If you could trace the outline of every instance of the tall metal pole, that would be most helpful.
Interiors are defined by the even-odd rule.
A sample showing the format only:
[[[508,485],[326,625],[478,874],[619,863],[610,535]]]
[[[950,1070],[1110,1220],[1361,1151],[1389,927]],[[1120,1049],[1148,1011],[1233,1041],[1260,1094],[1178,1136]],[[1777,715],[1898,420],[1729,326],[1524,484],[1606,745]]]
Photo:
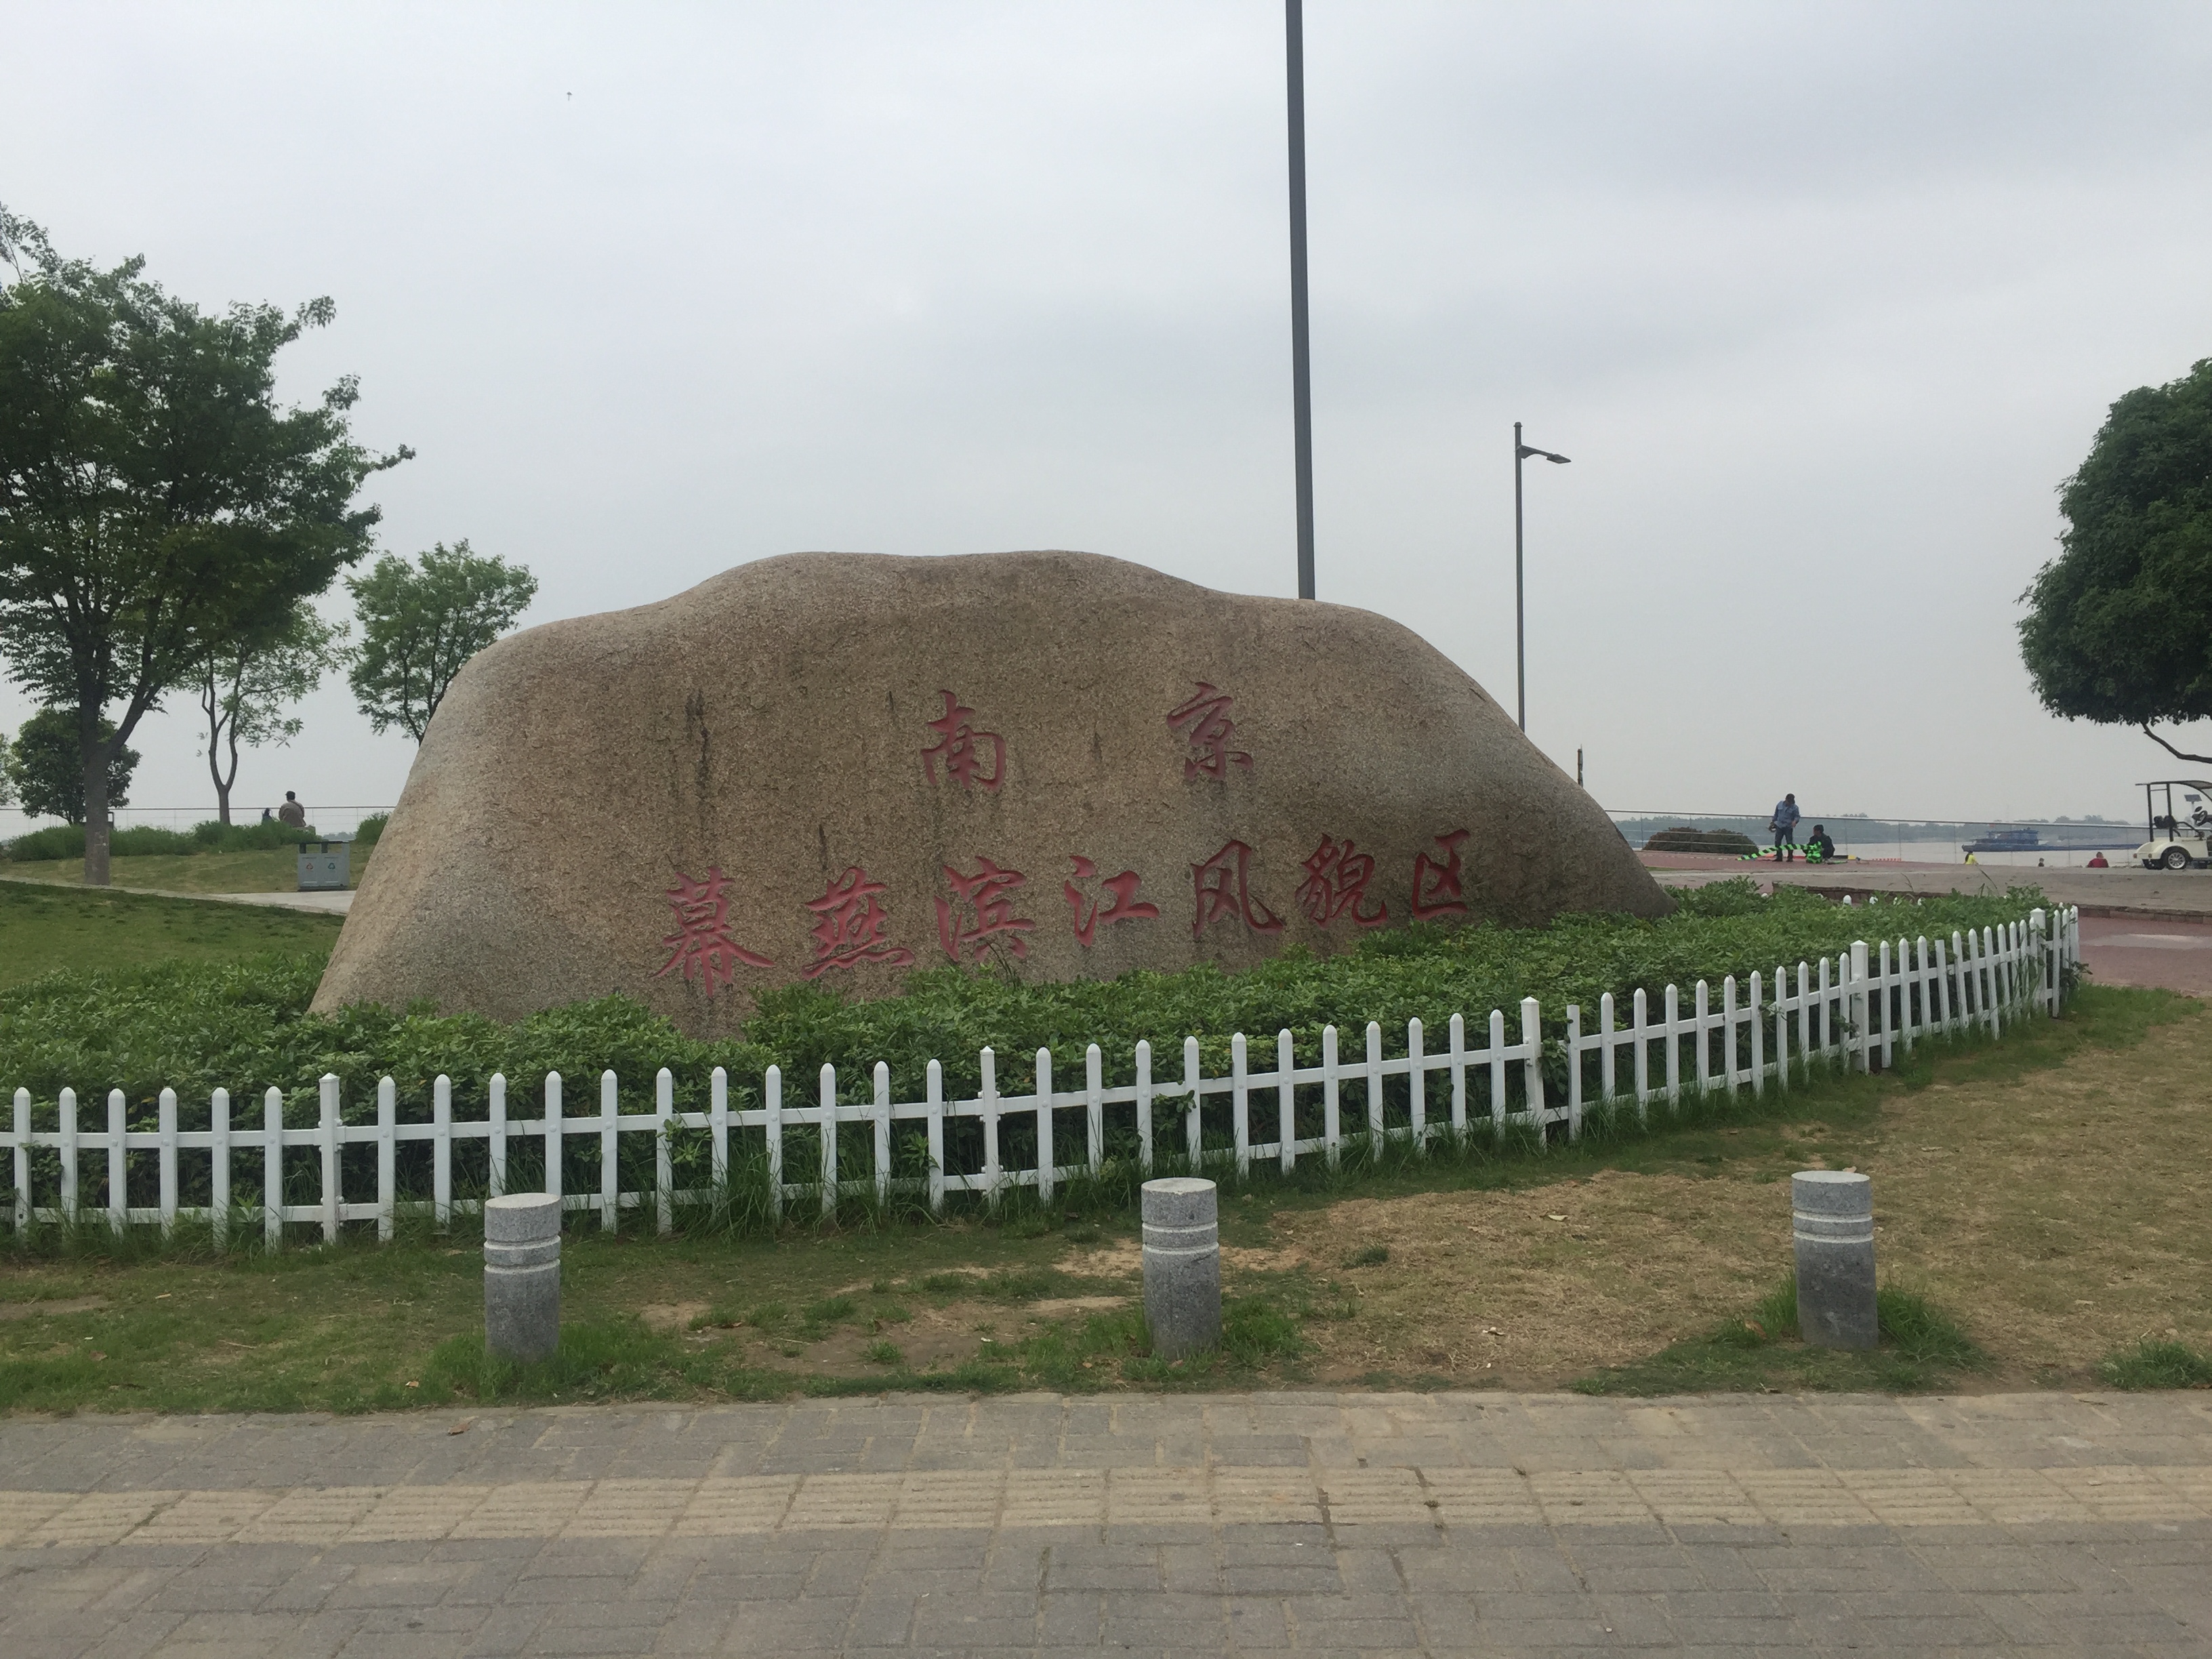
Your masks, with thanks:
[[[1301,0],[1285,0],[1291,299],[1298,592],[1302,599],[1316,599],[1309,337],[1302,15]]]
[[[1522,440],[1522,423],[1516,421],[1514,426],[1515,507],[1516,516],[1516,670],[1519,729],[1525,734],[1526,726],[1525,632],[1523,600],[1522,469],[1525,453]]]

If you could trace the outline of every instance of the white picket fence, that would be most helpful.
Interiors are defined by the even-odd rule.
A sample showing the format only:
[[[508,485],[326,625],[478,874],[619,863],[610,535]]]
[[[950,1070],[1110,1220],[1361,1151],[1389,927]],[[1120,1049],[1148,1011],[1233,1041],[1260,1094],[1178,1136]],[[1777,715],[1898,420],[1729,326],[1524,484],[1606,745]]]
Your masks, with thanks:
[[[1431,1051],[1421,1021],[1408,1021],[1403,1054],[1385,1056],[1380,1024],[1366,1025],[1364,1055],[1345,1061],[1335,1026],[1324,1029],[1319,1065],[1296,1065],[1291,1031],[1278,1033],[1273,1071],[1252,1071],[1244,1035],[1234,1036],[1228,1076],[1204,1076],[1197,1038],[1184,1041],[1181,1080],[1155,1078],[1151,1043],[1135,1044],[1133,1083],[1105,1087],[1100,1046],[1088,1045],[1080,1088],[1055,1089],[1052,1051],[1036,1050],[1032,1092],[1003,1093],[993,1049],[981,1049],[978,1095],[945,1099],[940,1061],[928,1061],[924,1099],[894,1103],[887,1064],[873,1066],[872,1100],[841,1102],[836,1068],[823,1066],[813,1104],[787,1103],[781,1067],[767,1069],[760,1107],[731,1110],[726,1073],[713,1071],[707,1112],[677,1112],[671,1072],[657,1073],[653,1112],[622,1114],[617,1074],[602,1073],[597,1114],[567,1115],[561,1075],[546,1075],[541,1117],[509,1118],[506,1079],[491,1078],[483,1118],[455,1119],[450,1079],[436,1078],[426,1121],[400,1121],[394,1079],[380,1080],[374,1123],[341,1121],[340,1079],[323,1077],[318,1125],[285,1127],[282,1091],[268,1090],[258,1128],[234,1121],[228,1091],[213,1091],[206,1129],[180,1129],[176,1091],[161,1091],[156,1128],[128,1129],[123,1091],[109,1091],[105,1131],[83,1127],[74,1090],[59,1091],[56,1128],[33,1131],[30,1092],[15,1090],[12,1127],[0,1140],[13,1153],[15,1225],[98,1218],[80,1202],[85,1153],[101,1153],[105,1222],[115,1229],[198,1221],[222,1232],[236,1214],[231,1161],[237,1153],[259,1154],[263,1187],[258,1219],[273,1248],[289,1223],[316,1226],[331,1241],[346,1222],[372,1222],[386,1240],[403,1214],[428,1214],[440,1227],[478,1203],[453,1197],[456,1146],[487,1142],[484,1186],[505,1191],[512,1146],[537,1139],[544,1150],[545,1189],[614,1230],[621,1210],[651,1206],[664,1233],[680,1204],[714,1201],[714,1191],[674,1188],[671,1144],[679,1130],[707,1134],[717,1181],[729,1167],[732,1132],[760,1133],[774,1206],[814,1198],[827,1215],[841,1196],[925,1191],[934,1211],[950,1194],[1034,1187],[1048,1200],[1058,1183],[1101,1171],[1110,1120],[1133,1121],[1140,1167],[1153,1168],[1158,1129],[1182,1118],[1182,1154],[1192,1164],[1231,1159],[1240,1176],[1259,1159],[1291,1171],[1302,1156],[1338,1158],[1347,1141],[1342,1095],[1350,1085],[1363,1112],[1350,1133],[1425,1146],[1441,1131],[1579,1134],[1587,1105],[1673,1106],[1684,1094],[1784,1086],[1814,1064],[1887,1068],[1898,1045],[1977,1027],[1995,1036],[2024,1014],[2057,1015],[2068,971],[2080,963],[2078,913],[2069,908],[1942,940],[1887,939],[1795,970],[1723,981],[1717,1010],[1701,980],[1686,1014],[1674,985],[1665,987],[1657,1018],[1638,989],[1624,1019],[1608,993],[1589,1032],[1579,1005],[1567,1006],[1565,1038],[1545,1042],[1538,1000],[1521,1000],[1518,1039],[1508,1042],[1504,1012],[1490,1012],[1486,1042],[1470,1048],[1464,1017],[1452,1017],[1443,1048]],[[650,1189],[621,1189],[619,1151],[623,1136],[652,1135],[656,1176]],[[395,1178],[400,1146],[426,1140],[431,1146],[431,1195],[402,1197]],[[926,1127],[927,1176],[895,1177],[891,1131],[901,1121]],[[564,1148],[598,1137],[599,1190],[563,1193]],[[284,1158],[271,1147],[319,1157],[318,1201],[287,1203]],[[838,1126],[872,1127],[871,1175],[849,1180],[839,1171]],[[376,1196],[349,1200],[342,1190],[344,1148],[374,1146]],[[946,1124],[960,1119],[981,1122],[979,1168],[947,1169]],[[812,1125],[819,1139],[818,1178],[787,1180],[785,1138]],[[1001,1124],[1028,1115],[1035,1118],[1034,1158],[1012,1170],[1001,1162]],[[179,1162],[188,1155],[209,1158],[209,1205],[179,1206]],[[159,1202],[131,1203],[128,1152],[155,1154]],[[33,1191],[33,1149],[58,1153],[53,1203],[40,1205]],[[1060,1117],[1082,1113],[1082,1162],[1059,1161]],[[1207,1104],[1228,1109],[1226,1146],[1204,1140]],[[1300,1091],[1320,1105],[1316,1133],[1298,1135]],[[1563,1098],[1546,1086],[1547,1049],[1567,1073]],[[1431,1109],[1431,1079],[1445,1091]]]

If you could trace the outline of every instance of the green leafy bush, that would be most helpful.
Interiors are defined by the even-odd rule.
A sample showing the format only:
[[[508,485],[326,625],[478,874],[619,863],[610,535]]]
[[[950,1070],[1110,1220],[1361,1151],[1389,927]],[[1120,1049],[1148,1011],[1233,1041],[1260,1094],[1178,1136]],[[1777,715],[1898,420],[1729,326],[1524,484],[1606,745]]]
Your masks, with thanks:
[[[121,1087],[137,1115],[167,1085],[202,1101],[219,1085],[240,1099],[273,1085],[310,1121],[321,1074],[342,1079],[348,1119],[372,1112],[374,1079],[392,1074],[404,1099],[422,1100],[441,1072],[473,1115],[495,1071],[508,1078],[512,1097],[533,1098],[549,1071],[560,1071],[580,1103],[603,1067],[613,1069],[633,1099],[664,1066],[672,1072],[678,1110],[704,1109],[712,1068],[727,1068],[732,1105],[757,1104],[766,1066],[776,1062],[804,1097],[823,1063],[835,1064],[847,1098],[869,1098],[873,1063],[887,1062],[896,1098],[920,1098],[929,1059],[941,1060],[949,1096],[975,1092],[980,1048],[995,1048],[1002,1087],[1025,1090],[1038,1048],[1052,1048],[1058,1079],[1080,1076],[1085,1043],[1097,1042],[1109,1085],[1132,1078],[1135,1042],[1150,1039],[1156,1079],[1180,1077],[1183,1037],[1195,1036],[1210,1076],[1226,1071],[1234,1033],[1249,1034],[1258,1066],[1272,1065],[1273,1033],[1289,1028],[1302,1063],[1319,1059],[1323,1026],[1334,1024],[1346,1060],[1364,1052],[1365,1024],[1379,1021],[1389,1053],[1402,1052],[1409,1018],[1423,1019],[1431,1051],[1444,1047],[1450,1016],[1466,1014],[1470,1043],[1483,1042],[1489,1011],[1500,1007],[1517,1036],[1519,999],[1534,995],[1554,1036],[1571,1002],[1594,1021],[1600,995],[1711,981],[1846,951],[1853,940],[1950,933],[2024,917],[2039,893],[1846,908],[1791,888],[1764,899],[1747,881],[1686,892],[1678,913],[1662,920],[1573,915],[1540,929],[1418,927],[1367,935],[1356,949],[1326,958],[1296,951],[1233,975],[1206,966],[1173,974],[1136,971],[1113,981],[1024,984],[1006,975],[946,967],[914,973],[902,996],[855,1002],[815,985],[789,985],[763,994],[742,1038],[696,1040],[624,996],[576,1003],[503,1024],[482,1016],[359,1005],[322,1015],[307,1010],[323,966],[316,957],[265,957],[224,966],[176,961],[139,969],[58,972],[0,993],[0,1092],[23,1086],[45,1103],[67,1085],[87,1095]]]
[[[149,825],[118,828],[112,833],[111,854],[117,857],[193,855],[201,853],[273,850],[319,839],[313,826],[301,829],[274,822],[227,825],[210,819],[182,832]],[[86,833],[81,825],[64,824],[31,832],[7,844],[6,857],[16,862],[56,861],[83,857]]]
[[[2114,1351],[2099,1364],[2100,1376],[2111,1386],[2124,1389],[2212,1389],[2212,1353],[2201,1352],[2178,1340],[2146,1338],[2130,1346]]]

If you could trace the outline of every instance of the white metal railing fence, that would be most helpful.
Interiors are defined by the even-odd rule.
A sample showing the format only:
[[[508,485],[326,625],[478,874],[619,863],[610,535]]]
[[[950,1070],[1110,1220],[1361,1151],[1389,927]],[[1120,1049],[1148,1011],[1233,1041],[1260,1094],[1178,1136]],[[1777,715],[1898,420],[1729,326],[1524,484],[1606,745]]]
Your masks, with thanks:
[[[1484,1042],[1470,1047],[1464,1017],[1451,1018],[1444,1046],[1432,1050],[1421,1021],[1409,1020],[1402,1054],[1385,1055],[1382,1025],[1367,1024],[1363,1054],[1344,1060],[1334,1025],[1322,1030],[1319,1064],[1296,1065],[1292,1032],[1277,1034],[1273,1070],[1251,1070],[1246,1036],[1234,1036],[1228,1075],[1204,1075],[1198,1038],[1184,1040],[1181,1079],[1155,1077],[1151,1043],[1134,1045],[1133,1081],[1106,1087],[1100,1046],[1088,1045],[1080,1088],[1055,1088],[1052,1051],[1036,1050],[1032,1092],[1004,1093],[992,1048],[981,1049],[976,1096],[945,1099],[941,1061],[928,1060],[924,1099],[893,1102],[887,1064],[873,1066],[872,1099],[840,1101],[836,1068],[822,1066],[812,1104],[787,1102],[781,1067],[768,1067],[758,1108],[732,1109],[726,1073],[714,1069],[706,1112],[675,1110],[672,1073],[658,1072],[652,1113],[621,1113],[617,1074],[602,1073],[597,1114],[567,1115],[561,1074],[544,1077],[542,1116],[510,1118],[505,1078],[490,1078],[483,1118],[455,1118],[450,1079],[435,1079],[425,1117],[401,1122],[394,1079],[380,1081],[374,1122],[343,1123],[339,1078],[320,1079],[319,1123],[286,1127],[282,1090],[267,1090],[259,1127],[234,1121],[228,1091],[213,1091],[205,1129],[181,1129],[175,1090],[161,1090],[155,1128],[130,1128],[123,1091],[108,1092],[104,1131],[83,1127],[75,1091],[58,1091],[53,1129],[34,1129],[29,1091],[15,1090],[12,1124],[0,1143],[12,1152],[15,1226],[85,1218],[86,1153],[100,1155],[105,1222],[119,1231],[135,1224],[258,1223],[274,1247],[289,1223],[316,1226],[331,1240],[346,1222],[372,1222],[387,1240],[402,1214],[425,1214],[441,1226],[481,1201],[454,1196],[456,1150],[483,1142],[483,1191],[507,1191],[511,1152],[534,1141],[544,1150],[544,1188],[614,1230],[622,1209],[650,1206],[665,1232],[678,1205],[714,1201],[716,1188],[677,1188],[672,1153],[679,1134],[704,1135],[716,1185],[731,1168],[733,1136],[757,1132],[771,1206],[815,1197],[829,1214],[841,1196],[925,1192],[933,1211],[951,1194],[1035,1187],[1048,1200],[1058,1183],[1100,1173],[1111,1128],[1152,1170],[1163,1122],[1191,1166],[1218,1159],[1243,1174],[1257,1158],[1291,1170],[1302,1156],[1337,1159],[1353,1137],[1425,1144],[1443,1131],[1580,1134],[1586,1108],[1678,1103],[1683,1094],[1784,1086],[1815,1061],[1870,1071],[1930,1036],[1978,1028],[1995,1036],[2023,1014],[2057,1015],[2063,988],[2080,960],[2078,912],[2071,908],[1941,939],[1889,938],[1796,969],[1723,981],[1719,1008],[1700,980],[1687,1012],[1668,984],[1656,1018],[1638,989],[1625,1021],[1608,993],[1589,1031],[1578,1004],[1566,1007],[1564,1037],[1546,1042],[1537,1000],[1521,1000],[1517,1039],[1508,1042],[1504,1011],[1492,1011]],[[872,1129],[872,1170],[858,1180],[840,1174],[838,1130],[846,1125]],[[572,1141],[598,1138],[598,1190],[563,1192]],[[819,1141],[818,1177],[787,1180],[786,1137],[813,1127]],[[397,1175],[402,1148],[428,1143],[428,1195],[402,1196]],[[375,1197],[344,1196],[347,1149],[374,1149]],[[623,1137],[652,1136],[651,1184],[622,1184]],[[924,1175],[896,1173],[892,1126],[921,1127]],[[154,1155],[158,1202],[134,1206],[129,1193],[131,1153]],[[206,1157],[206,1205],[179,1206],[180,1160]],[[259,1158],[258,1206],[233,1189],[234,1158]],[[1060,1118],[1079,1113],[1081,1162],[1060,1162]],[[1007,1121],[1035,1123],[1016,1168],[1003,1160]],[[38,1150],[52,1149],[50,1203],[33,1189]],[[316,1176],[313,1202],[288,1202],[287,1170],[301,1181]],[[964,1156],[948,1158],[948,1127],[973,1122]],[[1358,1114],[1347,1135],[1343,1092],[1350,1086]],[[1565,1073],[1563,1090],[1547,1086],[1547,1066]],[[1430,1080],[1444,1085],[1432,1112]]]

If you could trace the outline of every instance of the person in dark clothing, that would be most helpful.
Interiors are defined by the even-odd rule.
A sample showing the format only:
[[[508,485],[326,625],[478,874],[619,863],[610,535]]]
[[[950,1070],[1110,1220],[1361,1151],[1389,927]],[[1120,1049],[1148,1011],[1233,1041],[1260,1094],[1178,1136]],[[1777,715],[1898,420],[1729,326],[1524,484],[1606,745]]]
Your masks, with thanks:
[[[1835,845],[1822,824],[1816,824],[1811,836],[1805,845],[1808,862],[1832,862],[1836,857]]]
[[[1791,840],[1802,816],[1793,793],[1786,794],[1775,808],[1771,826],[1775,834],[1775,855],[1778,862],[1795,861],[1795,851]]]
[[[295,829],[304,828],[307,823],[307,816],[304,805],[298,802],[295,793],[288,791],[283,805],[278,809],[277,817],[282,823]]]

